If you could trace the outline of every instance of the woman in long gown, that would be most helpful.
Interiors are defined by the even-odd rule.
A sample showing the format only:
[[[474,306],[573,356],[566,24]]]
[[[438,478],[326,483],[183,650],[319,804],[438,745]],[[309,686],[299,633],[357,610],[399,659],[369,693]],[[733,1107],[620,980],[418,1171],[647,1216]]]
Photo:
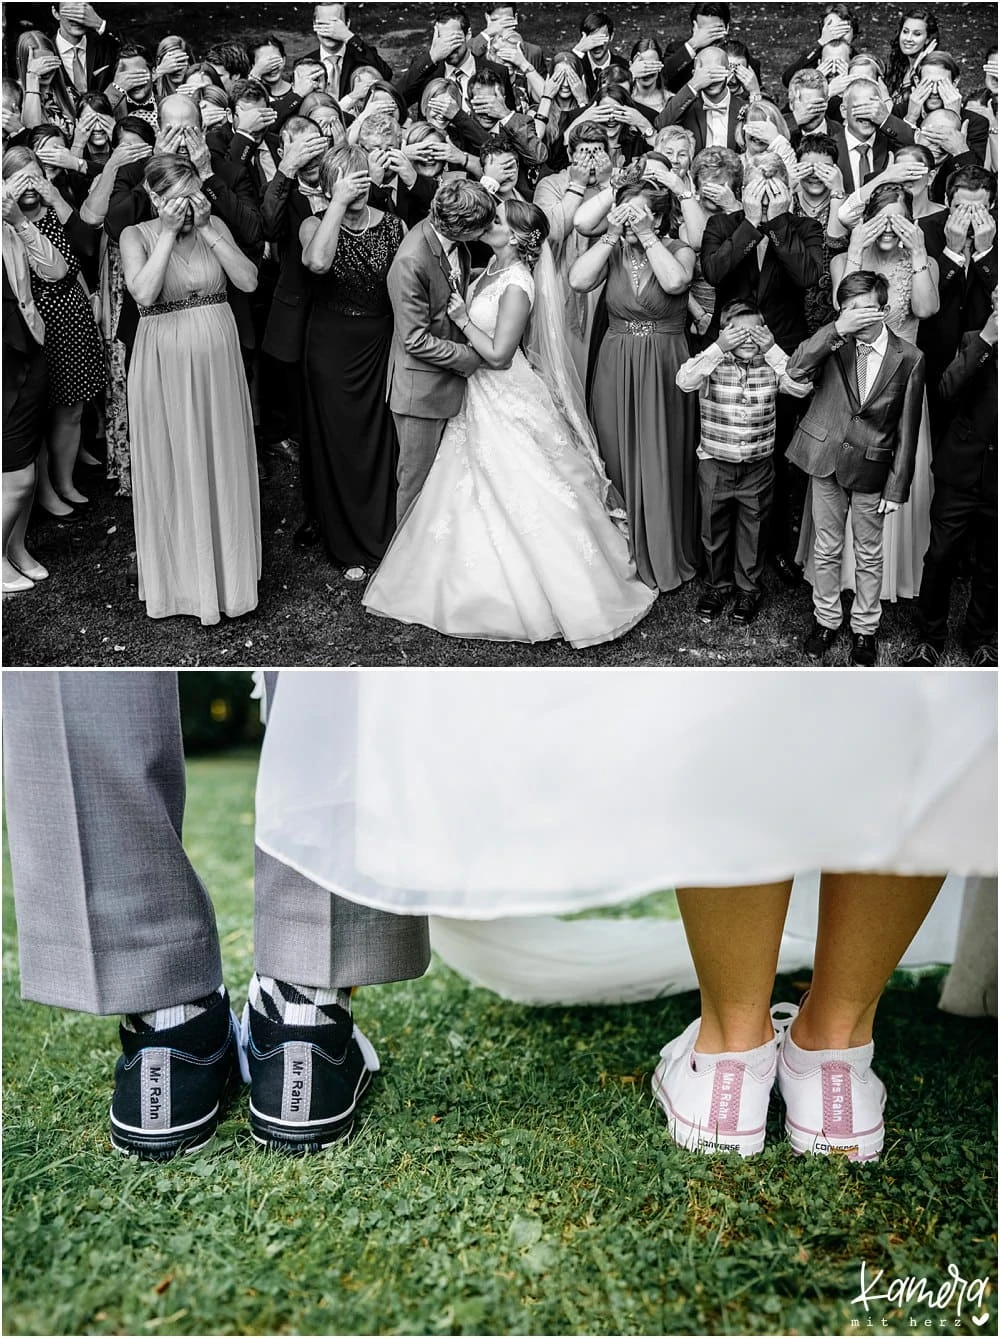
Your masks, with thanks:
[[[600,349],[590,397],[591,416],[610,479],[624,498],[637,568],[643,580],[663,591],[674,590],[695,576],[698,555],[696,429],[697,406],[676,387],[676,372],[690,354],[685,331],[689,290],[694,276],[695,255],[691,247],[677,240],[679,213],[674,194],[640,183],[621,188],[600,242],[578,259],[570,275],[571,286],[584,293],[604,282],[609,325]]]
[[[621,637],[645,616],[656,597],[636,576],[626,540],[606,509],[608,489],[582,414],[573,426],[520,348],[536,291],[531,271],[549,232],[544,213],[531,203],[512,201],[499,206],[495,223],[484,236],[495,257],[474,286],[468,308],[456,295],[449,310],[485,363],[470,379],[463,408],[447,427],[428,479],[397,533],[363,600],[368,611],[456,636],[504,641],[537,642],[561,637],[578,648]]]
[[[939,309],[937,261],[927,255],[923,231],[913,221],[909,196],[901,185],[888,184],[872,194],[861,222],[853,230],[849,250],[831,260],[833,294],[846,274],[863,269],[882,274],[889,287],[889,312],[885,324],[898,336],[916,346],[920,321],[934,315]],[[913,599],[919,592],[924,557],[930,541],[930,509],[932,489],[930,427],[925,393],[909,501],[884,519],[883,535],[883,573],[882,600]],[[812,583],[814,538],[811,505],[807,499],[797,559],[803,564],[807,579]],[[842,571],[842,589],[855,589],[855,566],[850,520],[848,516]],[[901,236],[892,229],[891,219],[901,220]]]
[[[320,182],[329,204],[321,217],[306,218],[300,229],[304,265],[313,275],[309,321],[305,334],[303,430],[315,488],[314,503],[325,546],[332,561],[345,567],[348,580],[360,581],[382,559],[395,527],[397,439],[385,392],[393,322],[386,277],[404,234],[401,220],[369,206],[368,162],[364,150],[345,147],[328,151],[322,160]]]
[[[533,917],[516,937],[519,951],[544,972],[549,940],[572,943],[540,917],[623,902],[675,885],[702,998],[702,1017],[664,1047],[652,1084],[675,1140],[691,1148],[755,1153],[763,1146],[770,1089],[776,1081],[786,1101],[786,1129],[794,1150],[871,1161],[882,1149],[884,1088],[872,1069],[871,1024],[881,992],[933,904],[946,871],[987,877],[996,871],[996,685],[983,675],[956,684],[935,673],[858,682],[849,676],[714,671],[712,675],[640,675],[614,670],[581,678],[575,672],[508,676],[411,671],[403,684],[361,676],[302,675],[289,692],[279,682],[265,737],[257,795],[257,846],[337,895],[390,912],[447,916],[445,943],[462,942],[450,920],[502,920],[469,928],[481,958],[513,941],[505,917]],[[769,1010],[793,873],[825,869],[821,884],[812,988],[800,1008],[785,1004],[780,1052]],[[745,1106],[727,1122],[715,1098],[742,1091]],[[802,784],[801,741],[806,735],[820,764]],[[879,767],[858,765],[872,739],[878,739]],[[676,953],[663,966],[663,992],[671,992]],[[626,936],[610,934],[606,953],[622,952]]]
[[[238,249],[226,224],[212,214],[189,158],[163,154],[149,159],[144,181],[158,218],[124,229],[120,242],[125,280],[141,314],[128,375],[129,424],[132,447],[132,482],[140,596],[150,617],[195,616],[205,625],[217,624],[223,614],[235,618],[255,609],[261,565],[260,507],[252,414],[235,321],[226,297],[226,278],[242,291],[253,292],[257,281],[256,266]]]

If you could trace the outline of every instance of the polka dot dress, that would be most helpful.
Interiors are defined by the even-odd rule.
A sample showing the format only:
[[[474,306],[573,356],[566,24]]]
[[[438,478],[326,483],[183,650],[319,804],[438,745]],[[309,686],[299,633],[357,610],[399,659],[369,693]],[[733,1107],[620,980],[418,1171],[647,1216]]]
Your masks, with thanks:
[[[66,277],[54,283],[45,282],[32,273],[32,295],[45,324],[45,349],[50,381],[50,405],[67,406],[91,400],[105,389],[106,372],[103,342],[90,305],[77,279],[80,267],[65,230],[51,208],[36,222],[38,229],[66,259],[69,268]]]

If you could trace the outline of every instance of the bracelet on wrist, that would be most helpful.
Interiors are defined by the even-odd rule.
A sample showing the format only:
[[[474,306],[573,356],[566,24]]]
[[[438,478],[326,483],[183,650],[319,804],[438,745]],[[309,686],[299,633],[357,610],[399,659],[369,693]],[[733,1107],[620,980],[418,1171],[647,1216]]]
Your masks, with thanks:
[[[600,237],[600,242],[610,248],[615,247],[620,239],[607,232]]]

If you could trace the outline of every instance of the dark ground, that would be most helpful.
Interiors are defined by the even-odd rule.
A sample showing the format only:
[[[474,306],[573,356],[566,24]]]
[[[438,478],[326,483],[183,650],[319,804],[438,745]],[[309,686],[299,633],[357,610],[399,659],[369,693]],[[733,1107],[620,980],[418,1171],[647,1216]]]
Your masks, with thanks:
[[[47,526],[39,531],[31,548],[52,572],[52,579],[28,595],[4,601],[4,660],[7,665],[446,665],[603,666],[800,665],[800,640],[810,618],[810,591],[775,588],[761,617],[748,632],[735,629],[726,621],[706,629],[693,616],[698,584],[660,599],[650,616],[628,636],[608,646],[578,653],[561,644],[527,647],[450,640],[432,632],[375,619],[361,610],[362,587],[350,584],[314,550],[302,555],[290,543],[300,517],[294,466],[276,459],[264,488],[264,570],[258,611],[243,619],[205,630],[189,619],[148,620],[125,576],[132,544],[131,501],[113,496],[113,484],[83,490],[97,501],[92,516],[75,526]],[[271,4],[252,6],[200,3],[171,5],[106,4],[101,7],[123,37],[152,44],[169,30],[188,36],[199,53],[222,38],[277,32],[293,57],[312,45],[309,5]],[[743,35],[762,60],[765,86],[779,87],[780,70],[815,38],[816,4],[760,3],[734,6],[734,34]],[[395,68],[402,68],[429,33],[431,5],[364,4],[355,7],[355,30],[376,41]],[[996,39],[995,5],[982,3],[943,7],[941,44],[964,63],[969,87],[976,85],[983,51]],[[627,48],[641,32],[672,40],[685,34],[687,5],[614,4],[618,45]],[[549,52],[572,44],[585,5],[523,4],[521,30]],[[905,602],[884,608],[881,663],[895,665],[910,639],[910,606]],[[898,11],[894,6],[860,4],[864,44],[884,55],[894,34]],[[45,6],[6,5],[9,31],[22,13]],[[834,665],[847,663],[847,640],[843,638],[829,658]],[[479,26],[481,9],[471,5],[474,28]]]
[[[286,460],[270,459],[271,480],[263,486],[264,569],[258,610],[241,619],[205,629],[189,618],[149,620],[126,576],[132,541],[131,499],[114,496],[109,483],[89,518],[72,526],[45,525],[29,547],[53,574],[30,594],[4,600],[4,659],[6,666],[205,666],[452,665],[644,667],[658,665],[704,666],[803,665],[799,644],[812,614],[809,588],[788,591],[773,578],[767,605],[750,629],[737,629],[726,619],[705,628],[693,615],[700,582],[660,598],[645,621],[619,642],[579,652],[562,643],[528,646],[453,640],[424,628],[410,627],[371,616],[360,607],[364,586],[347,582],[316,548],[301,553],[290,542],[300,519],[295,465]],[[896,664],[911,639],[910,602],[883,607],[881,664]],[[844,635],[828,659],[833,665],[847,664],[849,639]],[[955,603],[964,608],[966,592]]]

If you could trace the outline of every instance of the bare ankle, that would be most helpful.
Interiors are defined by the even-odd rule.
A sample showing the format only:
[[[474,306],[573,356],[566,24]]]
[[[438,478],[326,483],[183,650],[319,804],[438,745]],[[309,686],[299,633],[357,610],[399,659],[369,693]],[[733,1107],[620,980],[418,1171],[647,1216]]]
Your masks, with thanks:
[[[774,1029],[769,1017],[758,1025],[734,1024],[719,1025],[703,1019],[694,1047],[695,1051],[700,1054],[734,1053],[753,1050],[774,1040]]]

